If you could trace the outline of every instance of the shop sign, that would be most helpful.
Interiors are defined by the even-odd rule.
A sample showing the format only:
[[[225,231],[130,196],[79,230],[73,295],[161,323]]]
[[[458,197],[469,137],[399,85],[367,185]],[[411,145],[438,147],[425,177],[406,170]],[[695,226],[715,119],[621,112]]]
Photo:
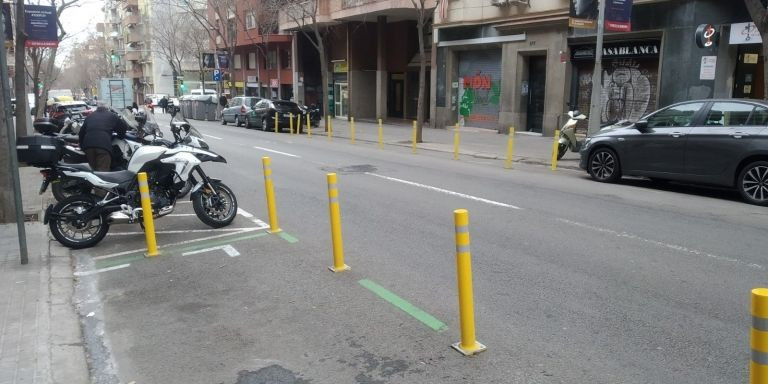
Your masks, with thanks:
[[[247,87],[252,88],[259,88],[259,83],[257,82],[247,82],[246,85]]]
[[[631,32],[631,17],[633,2],[632,0],[610,0],[606,3],[605,28],[606,31]]]
[[[735,23],[731,25],[729,44],[733,45],[742,44],[762,44],[762,39],[760,33],[756,26],[752,21],[747,23]]]
[[[575,28],[594,29],[597,24],[596,22],[598,14],[598,0],[570,0],[569,27]]]
[[[716,72],[716,68],[717,56],[703,56],[701,60],[700,75],[700,80],[715,80]]]
[[[270,86],[271,88],[275,88],[279,87],[279,83],[278,79],[270,79]]]
[[[333,72],[336,73],[347,73],[348,71],[348,65],[346,61],[335,61],[337,62],[333,62]]]
[[[720,34],[716,27],[710,24],[702,24],[697,27],[695,34],[696,45],[700,48],[709,48],[716,47],[719,42]]]
[[[26,5],[24,10],[25,18],[25,32],[27,36],[25,43],[25,47],[57,47],[59,43],[57,33],[57,20],[56,7],[52,6],[30,5]]]
[[[252,83],[254,83],[258,81],[257,78],[257,76],[247,76],[247,82]]]
[[[238,81],[235,82],[235,87],[238,88],[244,88],[244,82]]]
[[[608,58],[654,57],[660,54],[660,45],[659,41],[643,41],[639,42],[608,43],[603,46],[603,57]],[[594,60],[595,56],[595,45],[588,46],[580,46],[572,48],[572,60]]]

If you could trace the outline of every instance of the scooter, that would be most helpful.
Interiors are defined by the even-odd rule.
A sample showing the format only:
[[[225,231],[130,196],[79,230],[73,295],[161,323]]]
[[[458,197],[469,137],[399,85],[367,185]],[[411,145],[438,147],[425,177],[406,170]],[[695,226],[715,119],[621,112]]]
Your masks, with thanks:
[[[568,112],[569,119],[560,130],[560,136],[558,140],[558,152],[557,159],[560,160],[569,149],[574,152],[579,152],[584,140],[580,141],[576,138],[576,126],[579,121],[587,119],[586,115],[579,113],[578,110]]]

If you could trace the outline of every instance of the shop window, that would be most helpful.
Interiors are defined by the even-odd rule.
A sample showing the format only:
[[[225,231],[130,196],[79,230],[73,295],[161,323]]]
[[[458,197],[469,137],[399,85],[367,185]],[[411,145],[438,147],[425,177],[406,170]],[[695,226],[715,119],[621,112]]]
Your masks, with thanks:
[[[240,54],[235,54],[234,57],[234,69],[242,69],[241,56]]]
[[[247,68],[250,69],[256,69],[257,65],[256,58],[256,53],[254,52],[252,52],[248,54],[248,61]]]

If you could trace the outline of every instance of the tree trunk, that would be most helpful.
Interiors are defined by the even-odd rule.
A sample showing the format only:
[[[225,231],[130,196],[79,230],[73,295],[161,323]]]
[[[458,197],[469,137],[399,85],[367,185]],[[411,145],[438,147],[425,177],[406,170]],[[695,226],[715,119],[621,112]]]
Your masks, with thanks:
[[[25,21],[24,8],[24,0],[17,0],[16,13],[16,29],[15,60],[15,77],[14,84],[16,99],[16,136],[24,136],[32,134],[30,128],[27,125],[27,120],[30,113],[28,103],[26,85],[26,78],[25,65],[26,53],[25,44],[26,36],[24,30]],[[40,105],[35,106],[40,109]],[[45,105],[41,106],[44,110]]]
[[[323,93],[320,98],[320,102],[322,103],[323,116],[330,118],[329,114],[328,95],[329,93],[328,62],[326,54],[326,51],[323,40],[319,33],[319,31],[315,30],[315,34],[318,42],[318,51],[320,59],[321,75],[322,87]]]
[[[423,36],[424,21],[422,15],[417,25],[420,57],[419,82],[417,109],[417,130],[416,141],[420,143],[422,140],[422,134],[425,117],[424,105],[426,72],[426,61],[424,49],[424,34]],[[425,12],[422,8],[421,12]]]
[[[10,156],[7,150],[9,138],[7,134],[5,115],[6,111],[3,106],[0,110],[0,223],[11,223],[16,221],[15,214],[14,192],[12,178],[10,172]],[[0,105],[5,106],[5,92],[0,92]],[[8,82],[5,82],[4,85],[0,85],[0,90],[8,86]]]
[[[50,54],[48,58],[47,68],[43,76],[43,86],[41,91],[41,95],[40,99],[45,103],[47,103],[49,91],[51,88],[53,81],[53,74],[55,67],[55,60],[57,53],[57,48],[50,48],[51,50]],[[40,109],[38,109],[36,116],[42,116]]]

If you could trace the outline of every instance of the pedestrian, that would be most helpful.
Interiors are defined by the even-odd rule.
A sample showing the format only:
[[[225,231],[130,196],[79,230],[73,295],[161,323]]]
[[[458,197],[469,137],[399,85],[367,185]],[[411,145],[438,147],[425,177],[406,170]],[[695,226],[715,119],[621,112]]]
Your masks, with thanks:
[[[90,114],[85,120],[78,133],[80,143],[80,147],[84,150],[89,164],[94,171],[106,172],[110,171],[111,164],[112,134],[114,133],[123,138],[128,127],[124,120],[123,120],[109,110],[101,101],[97,106],[96,111]]]
[[[163,115],[164,114],[166,113],[166,109],[168,105],[168,98],[165,96],[163,96],[161,100],[158,103],[162,110]]]
[[[134,101],[132,104],[131,108],[133,113],[135,114],[136,113],[140,110],[139,109],[137,102]]]
[[[225,94],[222,94],[219,99],[219,117],[220,119],[224,108],[226,108],[228,104],[228,99]]]

